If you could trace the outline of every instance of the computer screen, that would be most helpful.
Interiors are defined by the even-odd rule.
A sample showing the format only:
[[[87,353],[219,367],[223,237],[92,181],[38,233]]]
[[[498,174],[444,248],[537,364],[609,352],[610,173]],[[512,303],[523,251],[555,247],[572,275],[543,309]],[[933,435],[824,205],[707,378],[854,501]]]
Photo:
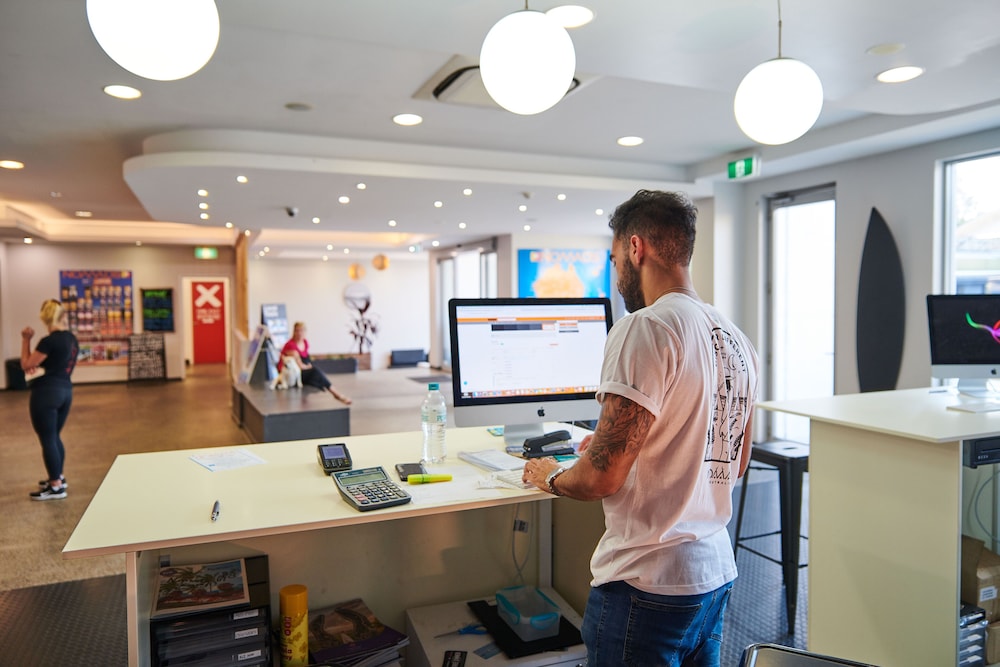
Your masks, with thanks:
[[[505,440],[510,444],[521,444],[525,438],[543,434],[543,422],[596,420],[601,409],[594,396],[599,383],[607,335],[612,323],[610,301],[604,298],[500,298],[496,299],[452,299],[449,303],[453,399],[455,423],[459,426],[503,425]]]
[[[989,380],[1000,379],[1000,295],[927,295],[927,303],[932,377],[940,379],[958,378],[958,391],[978,396],[989,392]]]

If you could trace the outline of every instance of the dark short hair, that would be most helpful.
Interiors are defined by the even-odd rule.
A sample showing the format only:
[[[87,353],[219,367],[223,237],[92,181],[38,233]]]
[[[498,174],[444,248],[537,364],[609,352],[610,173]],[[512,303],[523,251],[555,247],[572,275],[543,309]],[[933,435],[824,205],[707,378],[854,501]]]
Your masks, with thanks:
[[[697,208],[684,193],[640,190],[628,200],[618,206],[610,217],[609,224],[615,239],[621,241],[633,235],[640,236],[653,246],[664,262],[683,265],[689,264],[694,250],[697,214]]]

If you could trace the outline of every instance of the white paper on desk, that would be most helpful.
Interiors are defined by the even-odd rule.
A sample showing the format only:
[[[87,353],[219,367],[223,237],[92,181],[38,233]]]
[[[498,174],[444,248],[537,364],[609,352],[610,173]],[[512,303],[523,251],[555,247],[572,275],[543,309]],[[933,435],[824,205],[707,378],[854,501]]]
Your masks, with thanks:
[[[266,463],[265,460],[244,449],[222,449],[218,451],[204,452],[188,457],[193,461],[212,471],[219,471],[237,469]]]
[[[526,462],[525,459],[512,456],[502,451],[494,449],[487,449],[473,452],[462,451],[458,452],[458,457],[465,461],[490,471],[505,470],[514,470],[523,468]]]

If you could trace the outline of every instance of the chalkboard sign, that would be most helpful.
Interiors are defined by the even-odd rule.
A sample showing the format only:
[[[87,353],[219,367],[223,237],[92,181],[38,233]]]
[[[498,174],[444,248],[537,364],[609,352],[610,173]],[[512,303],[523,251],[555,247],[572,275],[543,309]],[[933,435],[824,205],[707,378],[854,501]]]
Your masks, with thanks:
[[[143,330],[149,332],[174,332],[172,289],[168,288],[161,289],[141,289],[143,326]]]
[[[129,335],[128,380],[166,379],[165,348],[164,335],[156,333],[145,333]]]

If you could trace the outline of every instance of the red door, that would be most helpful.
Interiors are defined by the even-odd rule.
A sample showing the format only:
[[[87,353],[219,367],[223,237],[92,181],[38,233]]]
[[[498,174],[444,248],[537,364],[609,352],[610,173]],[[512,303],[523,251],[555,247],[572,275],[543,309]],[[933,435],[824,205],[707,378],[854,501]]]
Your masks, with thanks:
[[[192,283],[192,308],[194,359],[194,364],[226,363],[225,316],[225,282],[216,280],[196,280]]]

